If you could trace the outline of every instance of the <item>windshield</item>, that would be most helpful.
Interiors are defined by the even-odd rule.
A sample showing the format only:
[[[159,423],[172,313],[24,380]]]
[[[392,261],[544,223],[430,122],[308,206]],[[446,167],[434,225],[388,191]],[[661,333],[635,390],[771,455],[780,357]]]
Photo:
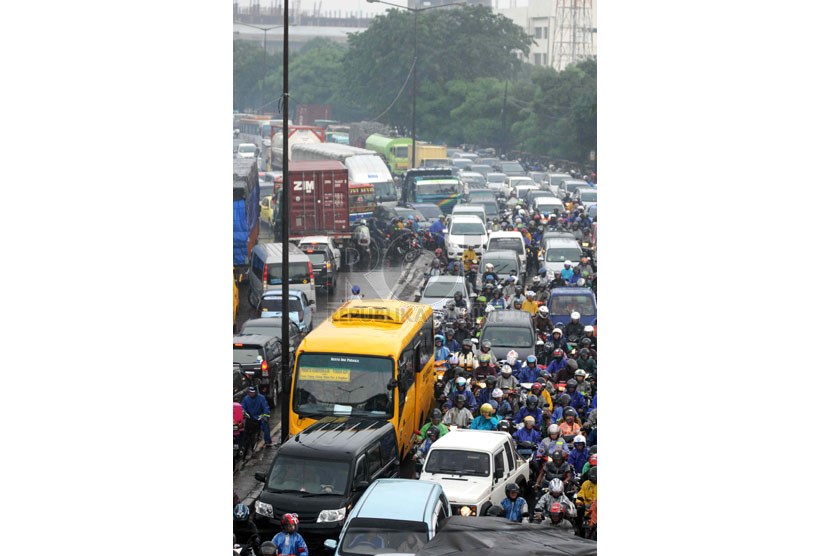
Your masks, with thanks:
[[[484,329],[481,336],[481,341],[489,340],[496,347],[528,348],[534,346],[534,341],[531,330],[527,328],[518,326],[489,326]]]
[[[382,182],[374,183],[374,193],[376,198],[381,201],[386,200],[396,200],[396,191],[393,182],[389,181],[387,182]]]
[[[518,275],[518,266],[514,260],[502,258],[489,258],[485,255],[481,260],[482,267],[489,263],[493,264],[495,272],[500,275],[505,274],[509,274],[512,270]]]
[[[578,261],[582,256],[582,250],[575,247],[549,247],[545,253],[545,262],[564,262],[565,260]]]
[[[234,346],[233,355],[233,362],[242,365],[259,364],[263,359],[260,347],[240,347]]]
[[[519,254],[524,254],[525,251],[523,241],[517,238],[496,238],[489,241],[488,250],[512,250]]]
[[[311,494],[328,494],[341,495],[345,494],[348,484],[350,465],[348,461],[317,460],[284,456],[277,456],[269,476],[267,486],[269,490],[301,492]]]
[[[246,144],[241,144],[243,145],[239,145],[238,150],[239,153],[255,153],[256,149],[256,145]]]
[[[468,195],[468,199],[470,203],[479,204],[483,204],[486,202],[495,202],[495,198],[494,194],[489,190],[484,191],[471,191]]]
[[[458,168],[456,169],[462,170],[466,167],[470,165],[470,161],[467,159],[453,159],[452,162],[453,167]]]
[[[425,471],[431,473],[438,473],[479,476],[486,477],[490,475],[489,456],[487,453],[458,450],[447,450],[442,449],[429,451],[428,460],[425,467]]]
[[[483,186],[487,183],[483,176],[479,175],[473,176],[471,175],[467,175],[462,178],[467,184],[475,186]]]
[[[486,176],[487,183],[504,183],[507,177],[505,174],[499,173],[491,173]]]
[[[436,281],[428,284],[422,292],[422,298],[441,298],[453,296],[456,291],[458,291],[464,294],[464,289],[462,284],[457,281],[453,282],[441,281]]]
[[[597,198],[597,192],[592,190],[588,191],[580,191],[580,200],[586,202],[596,202]]]
[[[281,327],[273,326],[260,326],[252,325],[243,327],[239,334],[262,335],[272,337],[281,337]],[[281,319],[268,319],[278,321]]]
[[[526,178],[520,178],[522,179],[518,179],[512,180],[512,181],[511,185],[515,187],[518,186],[536,186],[535,181],[534,183],[532,179]]]
[[[482,223],[478,222],[452,222],[449,232],[452,235],[485,235],[486,233],[485,229]]]
[[[437,182],[419,181],[416,186],[416,193],[431,195],[434,194],[451,194],[458,193],[460,189],[457,181],[445,181]]]
[[[545,213],[553,213],[551,212],[557,213],[561,212],[563,207],[559,204],[554,203],[550,204],[537,204],[537,211]]]
[[[393,404],[392,391],[387,388],[393,377],[393,361],[389,358],[348,354],[303,353],[298,359],[293,396],[293,409],[299,416],[346,415],[359,415],[391,418],[393,413]]]
[[[525,172],[521,164],[513,162],[504,162],[500,165],[503,172]]]
[[[401,158],[409,158],[409,147],[405,145],[403,146],[398,146],[391,149],[394,157]]]
[[[427,524],[422,522],[357,517],[350,521],[340,546],[340,552],[345,555],[368,556],[381,553],[388,554],[399,553],[415,553],[429,540]]]
[[[273,297],[270,296],[262,298],[261,307],[262,312],[281,312],[283,304],[283,297]],[[289,297],[289,312],[299,312],[301,309],[300,299]]]
[[[326,261],[326,257],[324,252],[304,251],[309,258],[313,266],[314,265],[323,265]]]
[[[581,316],[593,316],[596,314],[593,300],[590,296],[584,295],[556,295],[551,297],[550,307],[549,307],[551,314],[562,315],[569,314],[575,311],[580,313]]]
[[[307,284],[310,280],[308,263],[304,262],[291,262],[289,265],[289,284]],[[268,264],[268,285],[278,285],[282,284],[282,264]]]
[[[439,207],[431,205],[421,205],[416,208],[424,217],[429,218],[437,218],[441,216],[442,212]]]

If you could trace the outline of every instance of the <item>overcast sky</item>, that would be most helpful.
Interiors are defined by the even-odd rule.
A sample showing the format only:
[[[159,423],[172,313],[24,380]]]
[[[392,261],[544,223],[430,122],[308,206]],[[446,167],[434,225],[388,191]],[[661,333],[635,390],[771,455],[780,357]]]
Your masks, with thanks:
[[[354,12],[362,11],[365,14],[377,14],[391,8],[383,4],[376,3],[372,4],[364,0],[301,0],[301,6],[303,11],[312,11],[315,5],[321,2],[321,12],[331,11]],[[261,6],[269,6],[278,4],[280,2],[273,0],[259,0]],[[386,0],[390,3],[403,6],[407,4],[407,0]],[[497,0],[497,5],[506,8],[510,4],[510,0]],[[251,4],[251,0],[238,0],[239,6],[246,6]],[[519,6],[527,5],[528,0],[516,0],[514,5]],[[289,0],[289,7],[293,5],[293,0]]]

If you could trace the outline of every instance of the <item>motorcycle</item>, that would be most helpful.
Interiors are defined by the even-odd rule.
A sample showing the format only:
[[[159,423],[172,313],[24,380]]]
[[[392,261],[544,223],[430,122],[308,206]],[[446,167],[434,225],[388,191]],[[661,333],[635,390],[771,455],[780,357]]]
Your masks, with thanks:
[[[244,458],[245,453],[243,443],[245,438],[244,419],[244,412],[240,403],[234,403],[233,441],[233,456],[234,466]]]
[[[262,436],[262,432],[260,422],[261,417],[259,418],[254,418],[246,413],[245,415],[244,428],[245,432],[243,446],[243,458],[250,456],[252,457]]]

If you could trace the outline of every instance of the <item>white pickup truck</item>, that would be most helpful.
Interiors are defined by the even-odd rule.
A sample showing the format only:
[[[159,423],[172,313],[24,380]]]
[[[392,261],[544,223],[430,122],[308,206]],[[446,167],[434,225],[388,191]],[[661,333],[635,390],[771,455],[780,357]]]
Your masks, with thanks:
[[[510,435],[504,432],[459,429],[451,431],[439,439],[431,446],[419,478],[440,483],[450,503],[453,515],[463,515],[468,512],[462,508],[469,508],[469,516],[484,515],[492,505],[499,505],[505,497],[505,486],[510,483],[516,483],[524,493],[529,482],[530,471],[529,464],[517,454]]]

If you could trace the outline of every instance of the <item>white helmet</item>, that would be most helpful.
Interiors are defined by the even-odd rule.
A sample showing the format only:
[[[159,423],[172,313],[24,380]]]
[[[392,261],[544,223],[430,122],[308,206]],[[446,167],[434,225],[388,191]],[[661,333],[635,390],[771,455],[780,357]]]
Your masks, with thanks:
[[[485,309],[485,313],[489,313],[495,310],[495,308],[492,304],[488,304]]]
[[[459,307],[457,311],[458,312],[458,316],[462,318],[466,316],[467,312],[467,309],[463,307]]]
[[[549,312],[549,310],[546,306],[542,305],[544,306],[540,306],[538,312],[543,316],[547,316]]]
[[[512,373],[512,369],[509,365],[505,365],[501,368],[501,372],[506,375],[511,375]]]
[[[581,316],[579,312],[574,311],[574,312],[571,313],[570,318],[574,320],[576,320],[580,319]]]
[[[453,366],[457,366],[459,362],[459,359],[456,353],[452,354],[449,359],[449,364]]]
[[[528,290],[525,295],[529,298],[533,298],[535,296],[535,292],[531,290]]]
[[[586,325],[584,328],[584,332],[592,332],[594,331],[594,327],[591,325]]]
[[[485,270],[488,271],[493,271],[494,269],[494,265],[491,263],[487,263],[485,266]]]
[[[585,279],[581,277],[577,280],[576,286],[579,287],[584,287],[585,285]]]
[[[572,266],[572,262],[569,260],[565,260],[563,264],[566,266]]]
[[[560,478],[555,478],[550,481],[549,486],[549,491],[552,496],[556,497],[561,496],[564,490],[564,485]]]
[[[495,388],[492,393],[491,396],[494,398],[499,398],[503,397],[504,394],[502,390],[498,388]]]
[[[514,350],[510,350],[507,354],[506,358],[509,365],[511,365],[515,364],[518,358],[518,353]]]
[[[560,430],[558,425],[554,424],[551,424],[548,430],[548,433],[552,435],[558,434]]]
[[[518,215],[521,216],[526,216],[526,211],[523,209],[519,209],[518,211]]]
[[[555,328],[552,330],[552,334],[559,333],[560,335],[563,334],[562,330],[559,328]]]
[[[582,435],[578,435],[574,438],[573,442],[574,444],[579,443],[586,443],[586,438]]]

